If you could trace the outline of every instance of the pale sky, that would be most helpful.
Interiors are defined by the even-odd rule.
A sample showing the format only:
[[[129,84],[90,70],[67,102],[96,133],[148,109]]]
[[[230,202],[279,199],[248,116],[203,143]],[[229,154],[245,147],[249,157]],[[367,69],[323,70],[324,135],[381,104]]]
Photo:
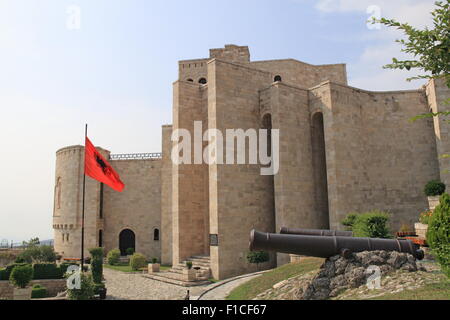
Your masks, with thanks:
[[[0,220],[0,239],[20,241],[37,236],[43,239],[53,238],[52,222],[55,152],[61,147],[83,143],[84,123],[89,123],[89,136],[93,142],[115,153],[161,152],[161,125],[172,123],[172,82],[177,79],[177,60],[208,57],[208,49],[222,47],[226,44],[249,45],[252,60],[293,58],[312,64],[347,63],[349,85],[370,90],[418,89],[424,82],[407,83],[404,79],[415,74],[381,69],[394,56],[401,57],[399,45],[393,42],[399,33],[385,29],[368,29],[366,20],[379,9],[382,16],[398,18],[419,27],[430,24],[434,0],[277,0],[202,0],[176,1],[118,0],[0,0],[0,147],[1,151]],[[80,10],[80,29],[67,28],[74,8]]]

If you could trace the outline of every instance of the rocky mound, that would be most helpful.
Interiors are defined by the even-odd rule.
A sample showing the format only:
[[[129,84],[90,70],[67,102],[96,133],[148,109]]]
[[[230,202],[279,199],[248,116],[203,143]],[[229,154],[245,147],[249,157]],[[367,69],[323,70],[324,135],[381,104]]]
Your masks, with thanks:
[[[377,269],[382,277],[396,270],[413,271],[424,270],[421,266],[416,263],[416,259],[410,254],[393,251],[365,251],[363,252],[355,253],[348,259],[342,257],[338,255],[328,258],[321,267],[317,275],[302,285],[294,294],[294,299],[311,300],[323,300],[331,297],[335,297],[347,289],[356,288],[367,284],[368,277],[369,279]]]

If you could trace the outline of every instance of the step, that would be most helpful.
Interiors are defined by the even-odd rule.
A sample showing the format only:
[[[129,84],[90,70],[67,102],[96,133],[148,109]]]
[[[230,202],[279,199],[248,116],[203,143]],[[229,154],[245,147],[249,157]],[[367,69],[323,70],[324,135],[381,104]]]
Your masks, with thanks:
[[[208,284],[212,283],[208,280],[186,281],[183,280],[168,274],[169,272],[165,272],[167,273],[150,274],[146,275],[142,275],[143,277],[150,278],[150,279],[162,282],[185,287],[199,286]]]

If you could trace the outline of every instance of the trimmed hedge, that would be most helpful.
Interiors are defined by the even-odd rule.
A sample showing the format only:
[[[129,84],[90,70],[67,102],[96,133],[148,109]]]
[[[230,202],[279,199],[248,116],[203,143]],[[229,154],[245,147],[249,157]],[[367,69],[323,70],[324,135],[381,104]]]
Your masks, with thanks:
[[[112,250],[108,252],[107,256],[107,260],[109,265],[116,265],[119,263],[120,257],[120,250],[118,249],[112,249]]]
[[[32,299],[43,298],[47,297],[47,289],[44,287],[38,284],[37,284],[33,286],[31,296]]]
[[[56,279],[63,279],[68,267],[71,264],[62,264],[59,266],[53,263],[37,263],[32,266],[34,275],[32,280]],[[30,264],[24,263],[14,263],[9,265],[4,269],[0,269],[0,280],[9,280],[12,270],[17,266],[24,266]]]
[[[52,263],[41,263],[39,264],[35,264],[33,265],[34,275],[34,279],[63,279],[64,275],[63,271],[62,273],[62,268]]]
[[[446,188],[445,184],[437,180],[431,180],[425,185],[424,192],[426,196],[439,196],[443,194],[444,193]]]

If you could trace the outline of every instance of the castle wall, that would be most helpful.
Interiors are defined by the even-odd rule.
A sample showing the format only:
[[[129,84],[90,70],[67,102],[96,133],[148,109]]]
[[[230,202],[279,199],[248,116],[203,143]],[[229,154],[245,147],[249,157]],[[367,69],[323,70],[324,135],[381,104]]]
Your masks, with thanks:
[[[174,164],[172,174],[172,210],[173,232],[173,263],[176,264],[191,256],[208,254],[208,239],[204,237],[208,232],[209,227],[208,214],[208,199],[207,195],[208,185],[208,168],[202,159],[198,159],[201,164],[194,164],[194,143],[191,143],[191,153],[190,164]],[[207,86],[199,85],[191,82],[177,81],[174,85],[173,120],[173,130],[186,129],[191,133],[191,141],[195,140],[194,131],[194,121],[201,121],[203,128],[198,139],[202,140],[202,132],[208,127],[206,109]],[[201,147],[202,143],[197,145]]]
[[[450,158],[442,156],[450,154],[450,141],[449,136],[450,126],[447,121],[448,117],[437,115],[439,116],[433,117],[436,148],[439,167],[440,180],[445,183],[447,192],[450,190]],[[445,104],[444,101],[450,97],[450,89],[445,84],[444,80],[431,80],[426,87],[426,92],[429,110],[434,113],[450,111],[450,104]]]
[[[173,238],[172,221],[172,164],[171,157],[172,143],[171,139],[172,129],[172,125],[166,125],[162,127],[162,157],[161,180],[161,258],[161,263],[168,265],[172,264],[172,242]]]
[[[338,229],[342,228],[340,222],[348,212],[361,212],[374,209],[387,211],[392,214],[391,221],[392,231],[396,232],[402,223],[412,226],[420,212],[427,208],[427,201],[422,189],[425,183],[439,176],[432,119],[410,122],[409,119],[416,115],[426,112],[428,108],[424,91],[369,92],[328,82],[313,91],[326,89],[330,96],[323,100],[329,109],[324,118],[325,128],[325,138],[329,187],[329,197],[331,213],[330,224],[331,228]]]
[[[280,167],[278,173],[274,177],[275,181],[276,223],[276,233],[282,227],[320,228],[317,219],[318,213],[315,200],[315,189],[313,173],[310,124],[310,114],[308,104],[308,91],[287,85],[282,83],[275,83],[261,93],[262,116],[266,113],[270,113],[272,117],[272,129],[280,129],[279,145]],[[278,254],[278,265],[289,262],[289,256],[285,254]],[[270,100],[269,107],[265,107],[265,100]]]
[[[161,235],[161,174],[162,160],[118,160],[110,161],[111,166],[119,173],[121,179],[125,185],[125,189],[121,192],[115,191],[107,186],[104,186],[104,194],[103,213],[104,221],[103,240],[105,251],[119,247],[119,235],[122,230],[126,229],[130,229],[135,233],[136,251],[143,254],[149,259],[155,257],[161,260],[161,244],[160,240],[154,240],[154,228],[159,229]]]
[[[203,78],[207,78],[207,61],[210,59],[197,59],[193,60],[187,60],[179,61],[179,75],[178,79],[182,81],[188,81],[188,79],[191,79],[193,83],[198,84],[199,79]]]
[[[342,84],[347,84],[346,65],[344,64],[322,65],[312,65],[291,59],[284,60],[254,61],[250,62],[250,67],[267,71],[272,73],[272,77],[276,75],[281,75],[282,81],[302,88],[309,88],[327,80]]]
[[[273,177],[260,175],[260,165],[242,165],[210,164],[209,171],[210,230],[211,234],[218,234],[218,246],[210,246],[212,274],[214,278],[221,279],[246,272],[252,270],[245,258],[248,252],[248,241],[250,230],[254,228],[264,231],[274,231],[275,215],[273,205],[273,194],[268,194],[267,189],[271,189]],[[213,60],[208,63],[208,108],[209,128],[216,128],[223,132],[227,129],[240,129],[261,128],[259,109],[259,90],[269,86],[272,82],[270,73],[251,69],[240,65],[218,60]],[[272,259],[271,266],[275,263]],[[226,152],[224,145],[224,157]]]

